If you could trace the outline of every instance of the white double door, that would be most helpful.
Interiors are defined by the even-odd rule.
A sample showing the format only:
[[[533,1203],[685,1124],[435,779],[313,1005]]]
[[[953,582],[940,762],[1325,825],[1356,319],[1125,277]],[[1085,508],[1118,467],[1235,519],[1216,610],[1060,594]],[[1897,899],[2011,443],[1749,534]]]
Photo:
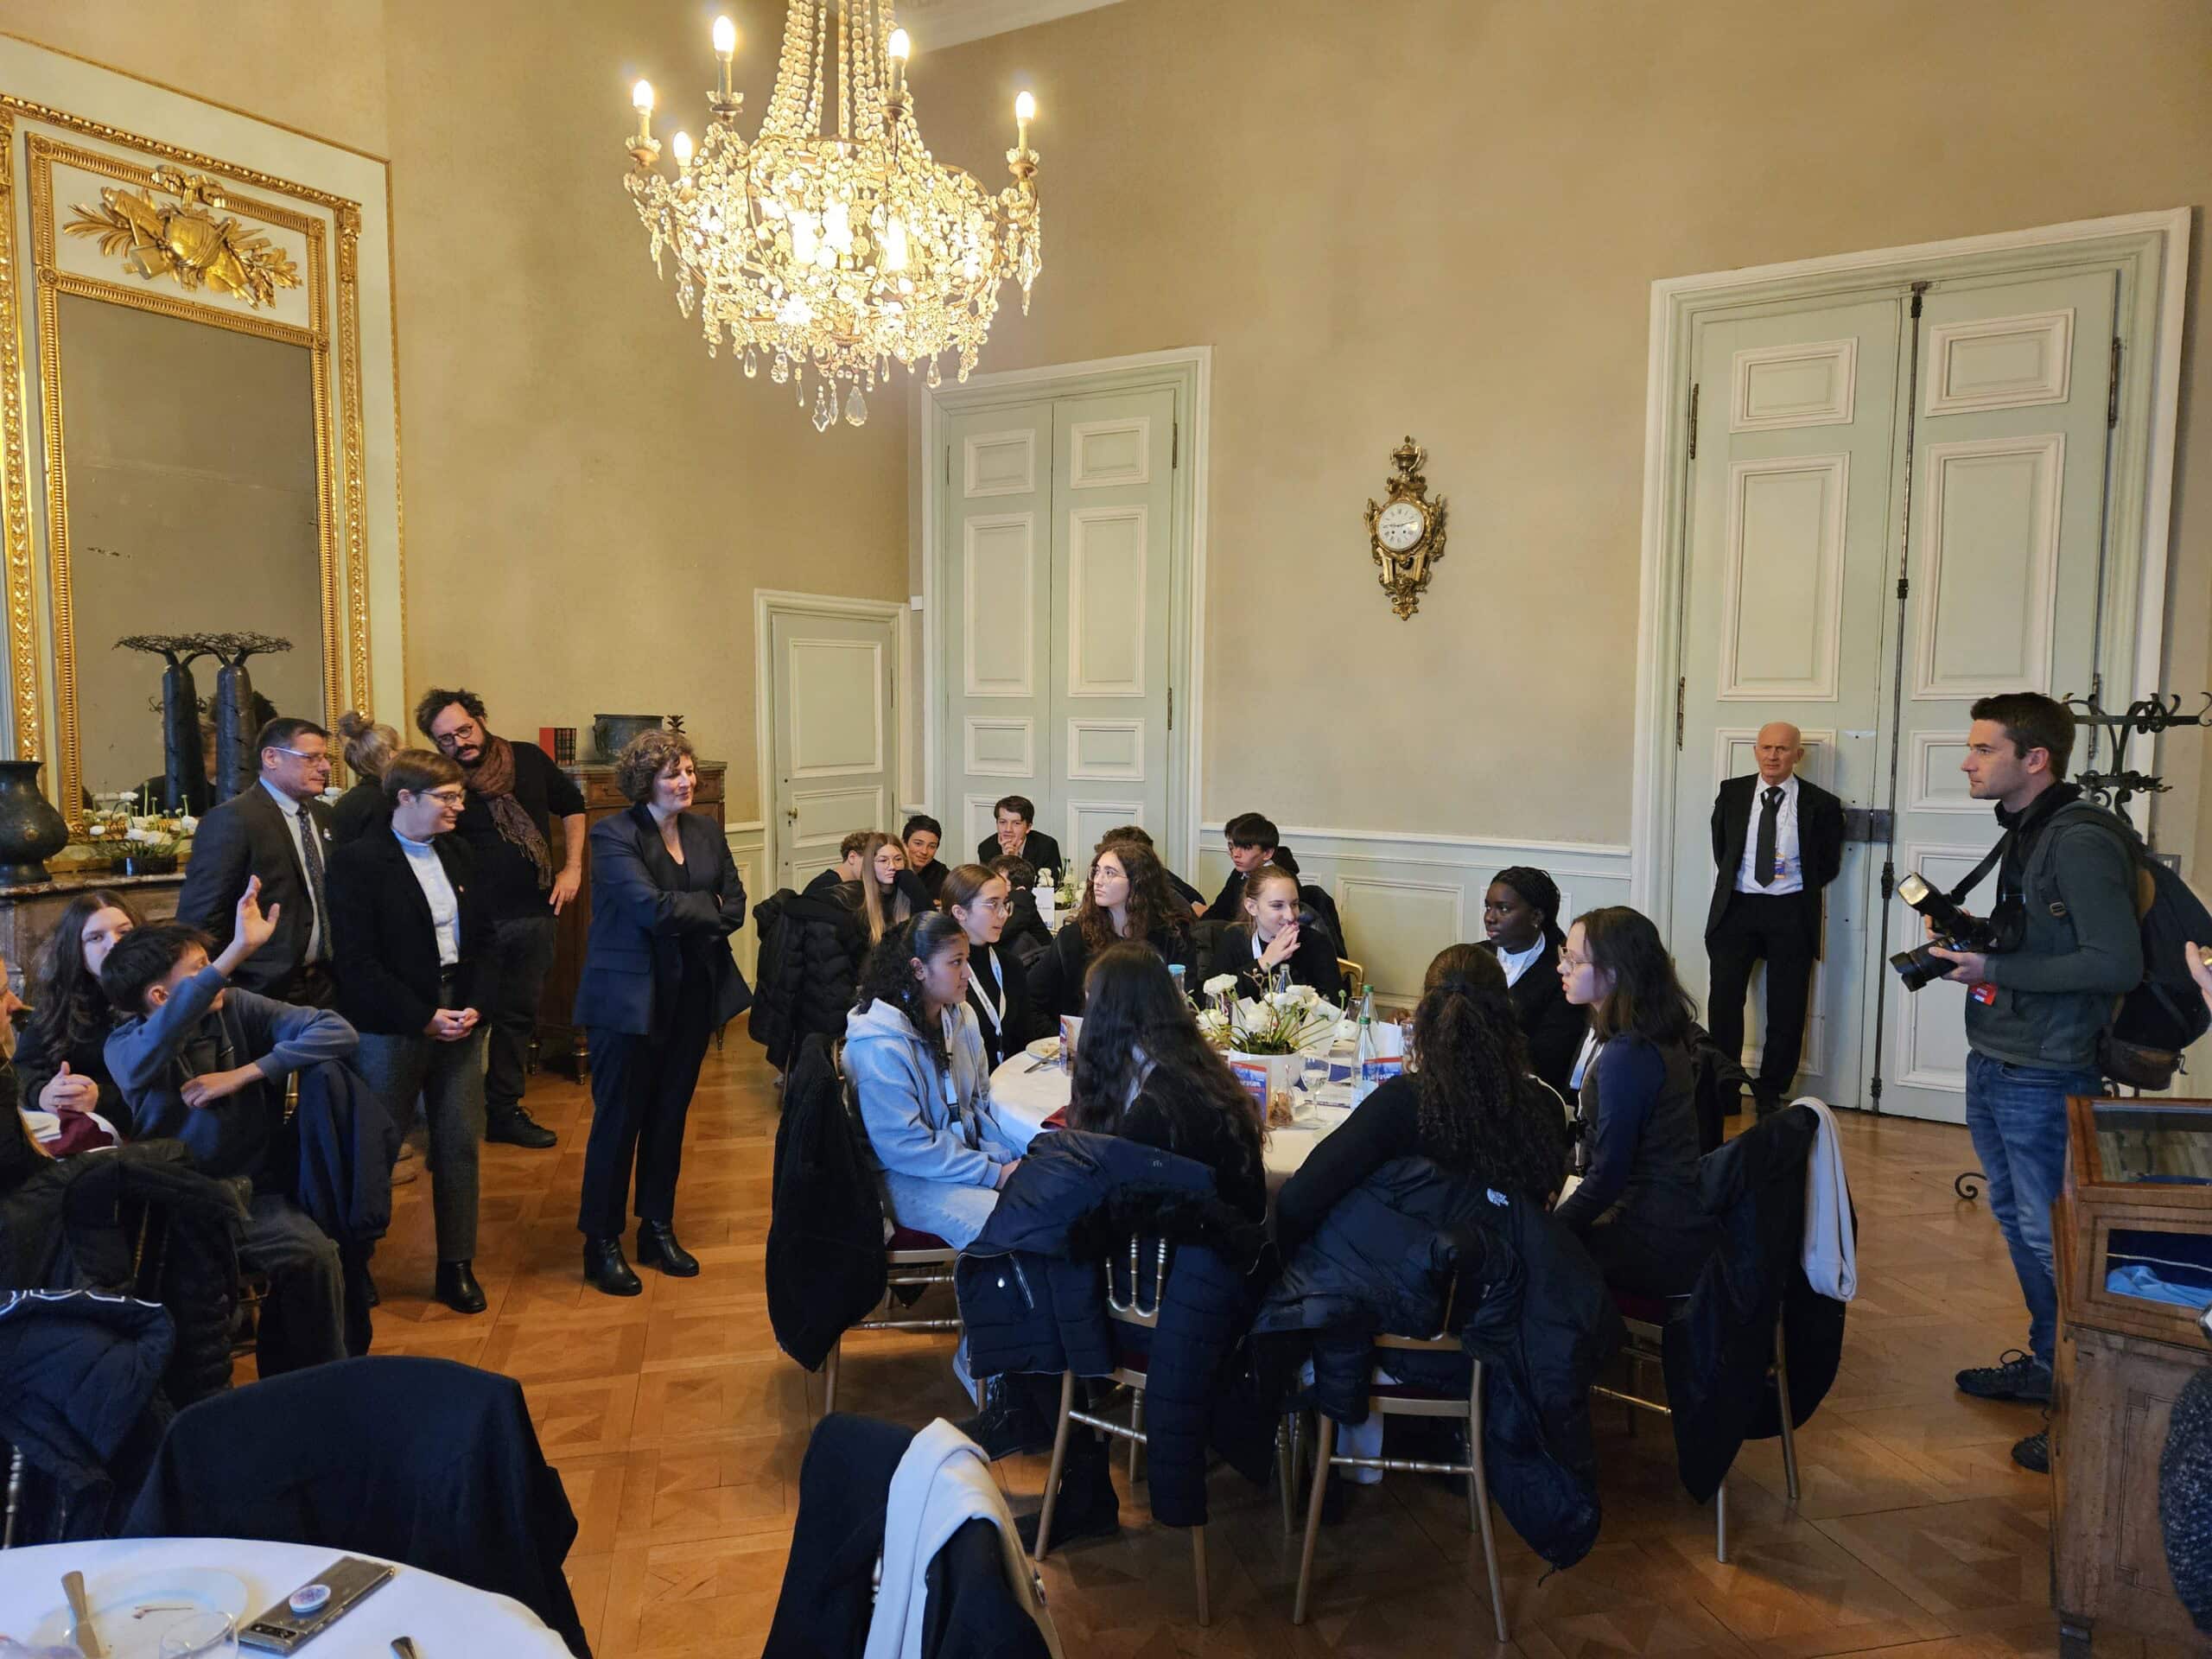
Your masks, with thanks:
[[[1969,799],[1959,769],[1973,701],[1999,690],[2088,695],[2096,668],[2102,541],[2107,514],[2107,393],[2117,287],[2109,267],[2069,271],[1957,280],[1928,286],[1916,320],[1910,286],[1887,286],[1837,303],[1746,311],[1700,323],[1694,350],[1698,438],[1689,470],[1669,943],[1701,1007],[1707,989],[1703,932],[1714,881],[1708,824],[1719,782],[1755,770],[1751,747],[1762,724],[1786,720],[1805,734],[1804,774],[1856,810],[1840,877],[1826,892],[1825,953],[1816,969],[1798,1087],[1836,1103],[1880,1109],[1955,1122],[1963,1118],[1962,987],[1942,982],[1908,995],[1884,957],[1921,940],[1920,922],[1885,884],[1915,870],[1947,889],[1998,839],[1990,805]],[[1763,988],[1745,1026],[1751,1064],[1764,1026]]]
[[[939,738],[940,806],[954,849],[963,858],[994,829],[993,804],[1007,794],[1027,797],[1070,862],[1080,865],[1105,830],[1137,822],[1166,848],[1179,829],[1174,724],[1183,561],[1174,474],[1179,458],[1176,393],[1163,388],[1011,402],[948,417],[939,467],[947,507],[939,540],[938,658],[944,713]]]

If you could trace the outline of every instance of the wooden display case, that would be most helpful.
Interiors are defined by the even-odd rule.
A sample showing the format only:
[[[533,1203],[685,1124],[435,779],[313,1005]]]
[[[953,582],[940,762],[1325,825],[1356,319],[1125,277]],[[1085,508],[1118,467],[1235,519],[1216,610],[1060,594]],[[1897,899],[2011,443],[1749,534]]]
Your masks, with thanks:
[[[2183,1295],[2212,1283],[2212,1100],[2070,1098],[2069,1153],[2066,1187],[2053,1212],[2060,1325],[2051,1424],[2054,1590],[2063,1653],[2088,1655],[2097,1623],[2108,1620],[2135,1634],[2196,1644],[2202,1640],[2176,1596],[2167,1567],[2158,1510],[2158,1468],[2173,1403],[2184,1384],[2212,1363],[2199,1308],[2143,1293],[2153,1287],[2126,1275],[2148,1272]]]

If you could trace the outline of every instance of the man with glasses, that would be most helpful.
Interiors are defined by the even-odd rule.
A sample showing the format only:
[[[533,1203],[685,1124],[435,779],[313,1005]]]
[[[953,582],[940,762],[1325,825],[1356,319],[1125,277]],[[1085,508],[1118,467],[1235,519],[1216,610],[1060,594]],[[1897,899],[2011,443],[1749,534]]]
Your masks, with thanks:
[[[468,798],[455,830],[474,854],[477,887],[491,924],[485,1140],[543,1150],[556,1144],[556,1134],[534,1121],[521,1104],[541,995],[556,952],[555,918],[579,893],[587,830],[585,799],[578,786],[537,745],[490,734],[483,700],[467,689],[433,688],[420,699],[414,715],[418,729],[462,769]],[[557,814],[564,830],[563,855],[556,868],[550,850],[550,820]]]
[[[178,904],[176,921],[213,937],[219,950],[230,937],[238,905],[251,880],[258,877],[260,905],[276,919],[272,939],[240,964],[234,982],[250,991],[290,1004],[327,1009],[333,1002],[332,952],[325,893],[325,866],[330,845],[330,807],[321,798],[331,779],[327,734],[318,724],[301,717],[280,717],[264,724],[257,737],[258,785],[244,790],[200,818]]]

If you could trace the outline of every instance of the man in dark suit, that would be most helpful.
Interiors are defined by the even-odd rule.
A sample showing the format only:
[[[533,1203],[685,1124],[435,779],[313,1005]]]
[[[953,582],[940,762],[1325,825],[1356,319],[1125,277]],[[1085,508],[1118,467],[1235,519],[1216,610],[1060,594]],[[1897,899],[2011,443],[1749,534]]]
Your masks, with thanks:
[[[1756,741],[1758,774],[1728,779],[1719,790],[1710,824],[1717,874],[1705,935],[1711,969],[1708,1024],[1715,1045],[1732,1060],[1742,1053],[1745,997],[1752,965],[1764,959],[1767,1027],[1753,1096],[1760,1116],[1776,1109],[1789,1090],[1801,1056],[1812,969],[1821,952],[1823,925],[1822,890],[1840,872],[1845,817],[1839,798],[1795,774],[1804,752],[1797,728],[1778,721],[1761,728]]]
[[[1058,845],[1050,835],[1033,830],[1034,805],[1027,798],[1011,794],[995,804],[995,835],[979,842],[976,861],[988,866],[993,859],[1004,855],[1020,858],[1039,871],[1049,869],[1061,875],[1066,872]]]
[[[325,896],[325,865],[330,845],[330,808],[321,798],[331,778],[327,733],[310,720],[286,716],[268,721],[257,734],[258,780],[199,819],[175,919],[212,935],[219,949],[230,936],[236,907],[251,878],[259,877],[261,906],[278,917],[274,938],[238,967],[234,982],[251,991],[296,1005],[327,1008],[333,1004],[332,950]]]

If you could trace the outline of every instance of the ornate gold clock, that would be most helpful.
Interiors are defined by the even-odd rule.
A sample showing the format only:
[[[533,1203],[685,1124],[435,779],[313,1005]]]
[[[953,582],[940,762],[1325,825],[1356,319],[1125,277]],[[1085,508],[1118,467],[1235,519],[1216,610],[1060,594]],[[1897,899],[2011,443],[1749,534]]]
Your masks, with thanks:
[[[1364,517],[1380,584],[1401,620],[1411,618],[1428,582],[1433,563],[1443,556],[1447,504],[1443,497],[1429,499],[1422,471],[1427,452],[1408,436],[1391,453],[1394,467],[1383,501],[1368,500]]]

